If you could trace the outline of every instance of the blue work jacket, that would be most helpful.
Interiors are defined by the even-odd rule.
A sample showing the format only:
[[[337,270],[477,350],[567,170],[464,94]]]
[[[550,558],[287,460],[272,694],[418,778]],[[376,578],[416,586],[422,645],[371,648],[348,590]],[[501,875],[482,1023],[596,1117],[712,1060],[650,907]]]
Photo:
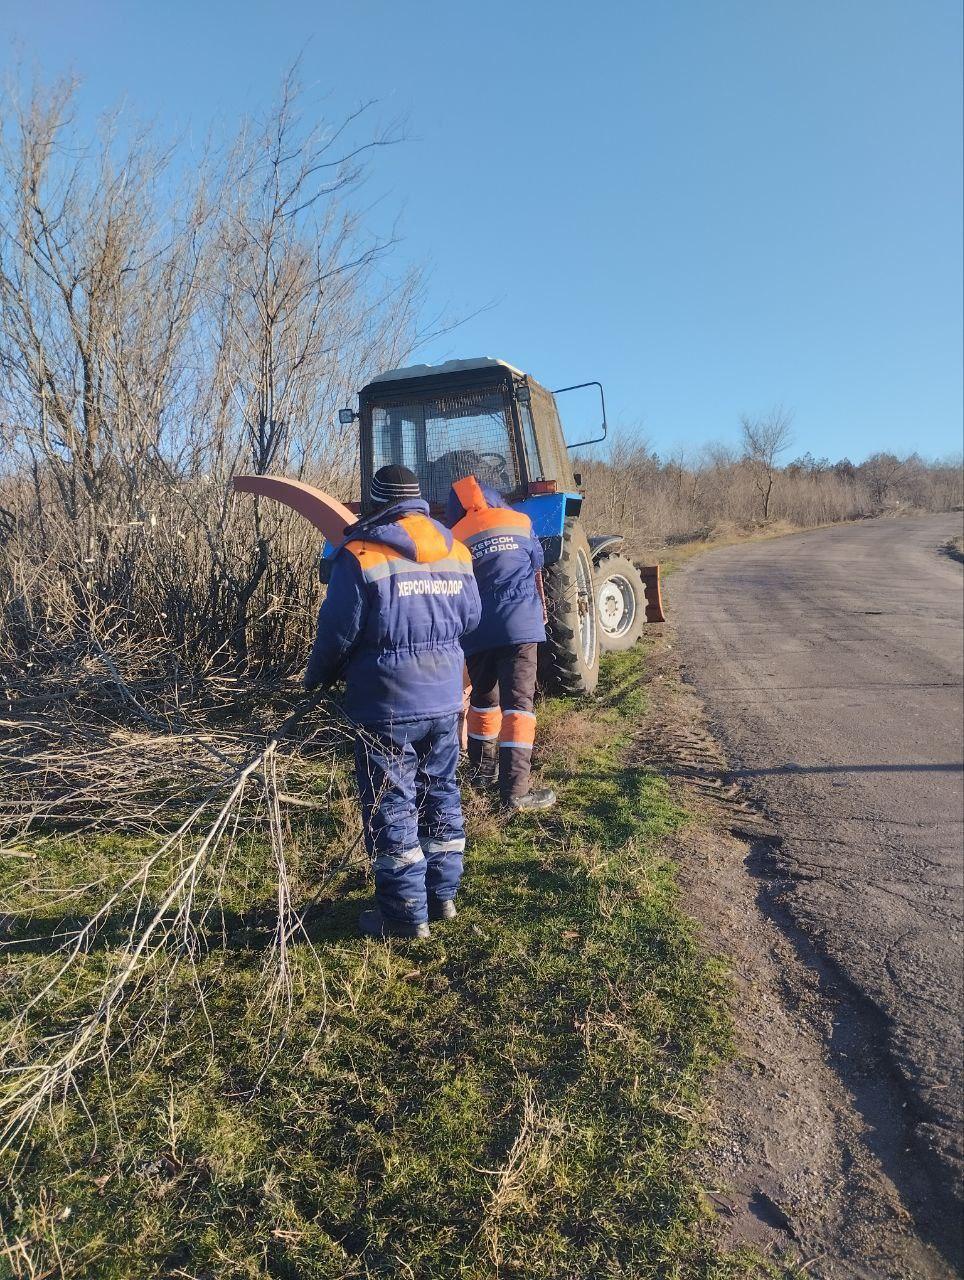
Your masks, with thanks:
[[[317,632],[303,681],[308,690],[345,676],[345,710],[358,724],[403,723],[457,712],[462,708],[463,637],[477,627],[482,611],[469,551],[442,525],[429,517],[427,503],[409,498],[347,528],[345,540],[334,556],[327,594],[319,612]]]
[[[466,655],[503,646],[545,641],[546,635],[542,600],[537,589],[536,576],[543,566],[543,550],[528,517],[503,505],[502,497],[496,490],[481,486],[473,475],[455,482],[450,493],[446,518],[456,538],[470,549],[482,604],[481,624],[463,641]]]

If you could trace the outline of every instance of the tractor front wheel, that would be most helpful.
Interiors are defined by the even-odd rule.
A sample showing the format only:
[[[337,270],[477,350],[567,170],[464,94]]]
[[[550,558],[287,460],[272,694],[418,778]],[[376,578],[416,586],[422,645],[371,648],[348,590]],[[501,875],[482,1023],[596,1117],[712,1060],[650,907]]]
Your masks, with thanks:
[[[543,685],[552,691],[575,695],[589,695],[595,690],[599,673],[599,634],[592,555],[586,533],[577,518],[570,518],[565,521],[560,558],[543,571],[548,616],[547,643],[540,647],[540,678]]]
[[[625,651],[631,649],[640,637],[646,618],[645,588],[641,575],[633,563],[622,555],[603,555],[597,563],[595,574],[596,598],[601,646],[604,651]]]

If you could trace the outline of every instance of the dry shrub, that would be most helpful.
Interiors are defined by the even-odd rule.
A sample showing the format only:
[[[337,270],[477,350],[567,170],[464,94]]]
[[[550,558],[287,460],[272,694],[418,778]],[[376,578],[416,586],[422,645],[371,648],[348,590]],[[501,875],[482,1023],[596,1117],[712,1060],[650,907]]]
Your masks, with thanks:
[[[605,457],[578,461],[586,491],[585,517],[592,532],[625,534],[632,552],[642,557],[669,547],[734,540],[755,532],[808,527],[900,511],[941,511],[954,509],[964,496],[964,478],[959,458],[928,462],[913,454],[902,459],[890,454],[875,454],[857,466],[846,459],[833,463],[806,455],[781,467],[771,454],[761,489],[761,461],[723,446],[709,446],[693,454],[681,450],[663,459],[641,438],[626,433],[617,435]]]

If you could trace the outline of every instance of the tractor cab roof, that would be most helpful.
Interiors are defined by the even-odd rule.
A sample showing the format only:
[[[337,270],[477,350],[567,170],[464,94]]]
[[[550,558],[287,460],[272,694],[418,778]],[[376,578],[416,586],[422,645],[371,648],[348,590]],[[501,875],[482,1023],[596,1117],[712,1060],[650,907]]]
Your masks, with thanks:
[[[437,364],[419,364],[384,372],[371,379],[367,386],[371,387],[380,384],[454,374],[474,370],[489,369],[501,367],[518,376],[524,376],[521,370],[501,359],[485,356],[475,358],[451,360]]]

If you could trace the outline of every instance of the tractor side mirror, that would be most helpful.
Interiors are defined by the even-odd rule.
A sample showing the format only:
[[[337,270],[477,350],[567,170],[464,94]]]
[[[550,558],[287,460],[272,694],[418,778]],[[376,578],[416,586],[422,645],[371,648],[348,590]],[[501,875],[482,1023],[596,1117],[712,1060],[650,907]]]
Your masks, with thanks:
[[[338,419],[340,424],[346,426],[351,425],[358,415],[350,408],[343,408],[338,411]]]

